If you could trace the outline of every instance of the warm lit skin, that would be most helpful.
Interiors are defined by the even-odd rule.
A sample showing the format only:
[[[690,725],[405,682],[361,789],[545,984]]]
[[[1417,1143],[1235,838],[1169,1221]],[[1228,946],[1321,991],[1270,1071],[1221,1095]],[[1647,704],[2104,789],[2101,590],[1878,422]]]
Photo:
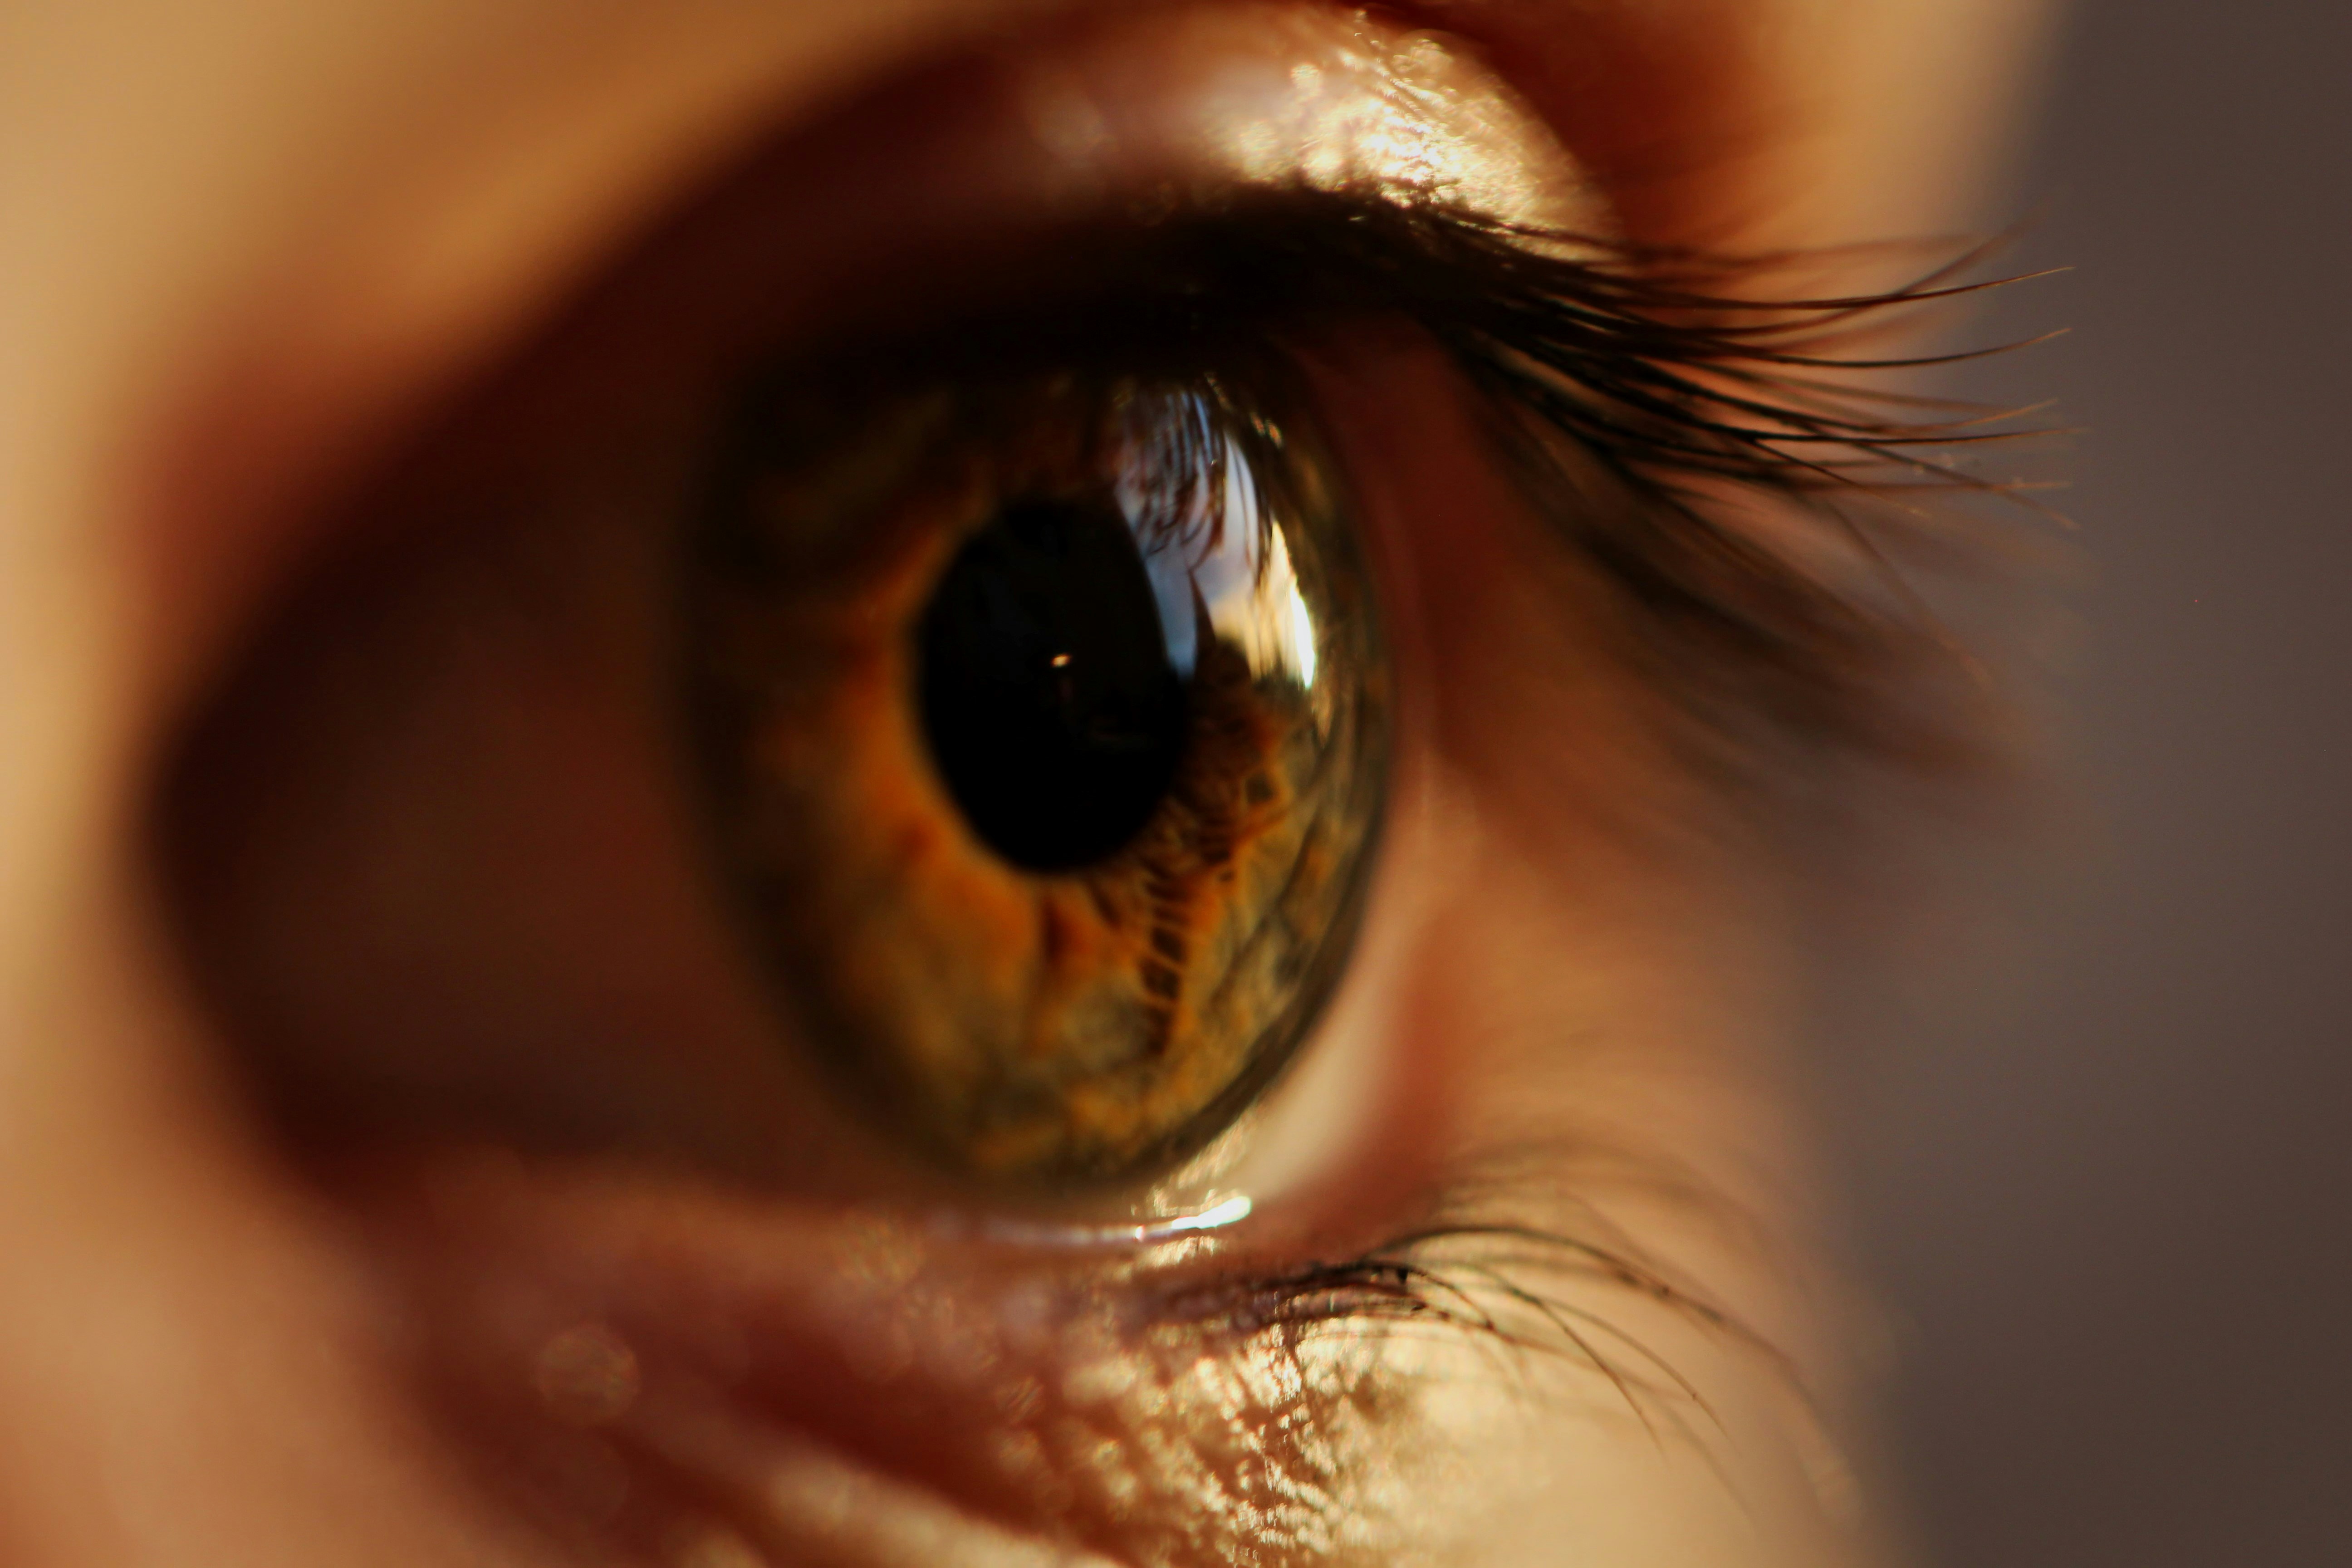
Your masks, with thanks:
[[[1235,1415],[1194,1353],[1150,1364],[1103,1349],[1122,1283],[1051,1298],[1058,1338],[983,1308],[1028,1279],[987,1251],[908,1237],[862,1207],[856,1161],[774,1177],[802,1197],[391,1151],[355,1174],[295,1165],[245,1099],[246,1055],[194,1002],[158,889],[148,824],[160,753],[352,484],[436,396],[499,359],[661,195],[750,140],[822,118],[849,91],[1053,0],[579,5],[237,0],[204,6],[17,5],[0,29],[0,1556],[12,1564],[569,1563],[612,1545],[711,1568],[747,1533],[777,1563],[836,1561],[761,1458],[781,1429],[880,1458],[881,1484],[997,1516],[940,1528],[1017,1534],[1057,1489],[1111,1498],[1122,1483],[1072,1446],[1011,1453],[999,1428],[1030,1385],[1120,1437],[1154,1428],[1194,1452],[1091,1536],[1105,1552],[1181,1538],[1253,1444],[1279,1462],[1282,1398],[1255,1392]],[[1467,446],[1444,397],[1381,394],[1412,372],[1409,344],[1327,368],[1341,440],[1416,586],[1423,680],[1448,692],[1423,790],[1421,921],[1375,940],[1379,1010],[1433,1080],[1397,1149],[1334,1205],[1364,1225],[1508,1149],[1533,1150],[1532,1190],[1573,1191],[1780,1349],[1834,1406],[1849,1368],[1806,1264],[1806,1161],[1778,1083],[1799,982],[1767,931],[1783,896],[1724,846],[1707,794],[1668,760],[1601,610],[1579,617],[1580,581],[1530,584],[1527,518],[1457,455]],[[1428,7],[1428,19],[1473,34],[1599,183],[1634,237],[1761,249],[1930,231],[1968,220],[2038,14],[2026,0],[1496,0]],[[1541,1400],[1503,1392],[1410,1415],[1374,1407],[1320,1479],[1374,1526],[1350,1551],[1420,1544],[1514,1563],[1811,1563],[1872,1549],[1838,1453],[1789,1394],[1789,1371],[1676,1310],[1608,1289],[1580,1300],[1655,1345],[1740,1439],[1748,1521],[1702,1463],[1666,1463],[1605,1382],[1571,1368],[1539,1372]],[[795,1376],[745,1383],[656,1481],[587,1485],[576,1533],[512,1497],[495,1463],[550,1422],[557,1469],[604,1464],[598,1389],[621,1351],[572,1328],[622,1324],[653,1408],[663,1366],[708,1367],[686,1304],[710,1302]],[[979,1372],[867,1376],[836,1330],[843,1313],[885,1322],[910,1349],[962,1342]],[[1237,1261],[1287,1267],[1349,1240],[1324,1212],[1258,1233]],[[1621,1152],[1715,1194],[1703,1210],[1626,1176]],[[515,1367],[538,1367],[544,1410],[499,1403]],[[512,1281],[529,1302],[489,1325],[481,1303]],[[1435,507],[1459,521],[1439,550],[1412,521]],[[1194,1534],[1205,1563],[1254,1528]],[[736,1500],[680,1512],[670,1489]],[[1559,1019],[1599,1044],[1560,1055]]]

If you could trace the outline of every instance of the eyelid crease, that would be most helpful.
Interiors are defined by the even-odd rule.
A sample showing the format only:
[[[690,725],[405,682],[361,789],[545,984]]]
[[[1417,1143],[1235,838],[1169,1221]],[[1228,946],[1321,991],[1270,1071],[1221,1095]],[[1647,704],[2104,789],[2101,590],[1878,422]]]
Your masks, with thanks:
[[[1597,190],[1538,112],[1492,70],[1476,43],[1412,7],[1346,7],[1286,0],[1212,0],[1080,35],[1072,47],[1024,59],[1012,68],[1013,93],[1053,169],[1048,181],[1172,179],[1183,184],[1381,191],[1408,200],[1441,202],[1519,224],[1598,226],[1607,221]]]

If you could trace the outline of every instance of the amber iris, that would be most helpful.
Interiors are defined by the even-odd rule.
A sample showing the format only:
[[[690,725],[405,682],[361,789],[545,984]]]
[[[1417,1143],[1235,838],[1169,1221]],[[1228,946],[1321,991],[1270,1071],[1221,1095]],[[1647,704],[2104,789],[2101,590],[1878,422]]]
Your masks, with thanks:
[[[1061,371],[864,389],[817,380],[753,400],[691,574],[684,634],[700,730],[700,779],[720,865],[792,1036],[818,1048],[883,1124],[953,1172],[1064,1191],[1139,1180],[1167,1167],[1229,1127],[1291,1058],[1339,979],[1363,903],[1385,778],[1385,672],[1372,602],[1332,468],[1305,421],[1231,372],[1145,377]]]

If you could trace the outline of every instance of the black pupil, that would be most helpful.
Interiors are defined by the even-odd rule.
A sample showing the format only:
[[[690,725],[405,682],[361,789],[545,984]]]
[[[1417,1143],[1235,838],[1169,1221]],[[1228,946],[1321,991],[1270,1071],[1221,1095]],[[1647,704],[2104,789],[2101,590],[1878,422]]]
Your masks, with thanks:
[[[1173,663],[1143,553],[1119,509],[1105,500],[1032,499],[1011,503],[961,548],[936,591],[921,623],[920,703],[938,768],[977,835],[1011,863],[1036,870],[1067,870],[1099,860],[1133,840],[1168,793],[1181,756],[1187,725],[1186,680]]]

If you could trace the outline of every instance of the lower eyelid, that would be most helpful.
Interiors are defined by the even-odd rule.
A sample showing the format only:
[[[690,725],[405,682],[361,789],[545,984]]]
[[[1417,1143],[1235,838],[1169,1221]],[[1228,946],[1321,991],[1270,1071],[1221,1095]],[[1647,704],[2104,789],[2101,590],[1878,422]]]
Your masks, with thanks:
[[[856,1477],[876,1492],[907,1485],[1021,1533],[1094,1544],[1127,1559],[1156,1541],[1277,1547],[1283,1532],[1265,1520],[1203,1515],[1203,1500],[1223,1490],[1261,1510],[1309,1475],[1335,1494],[1348,1484],[1335,1422],[1360,1426],[1349,1442],[1375,1442],[1381,1428],[1348,1405],[1370,1369],[1339,1344],[1302,1359],[1285,1336],[1151,1309],[1186,1274],[1208,1283],[1233,1278],[1232,1262],[1160,1260],[1149,1291],[1083,1267],[978,1251],[877,1215],[789,1216],[775,1206],[635,1179],[624,1189],[501,1163],[457,1161],[425,1170],[377,1168],[350,1188],[407,1297],[427,1306],[435,1380],[462,1447],[506,1453],[484,1471],[559,1521],[605,1517],[621,1503],[667,1514],[661,1533],[702,1527],[768,1541],[825,1526],[824,1511],[752,1459],[763,1447]],[[583,1455],[618,1458],[616,1473]]]

